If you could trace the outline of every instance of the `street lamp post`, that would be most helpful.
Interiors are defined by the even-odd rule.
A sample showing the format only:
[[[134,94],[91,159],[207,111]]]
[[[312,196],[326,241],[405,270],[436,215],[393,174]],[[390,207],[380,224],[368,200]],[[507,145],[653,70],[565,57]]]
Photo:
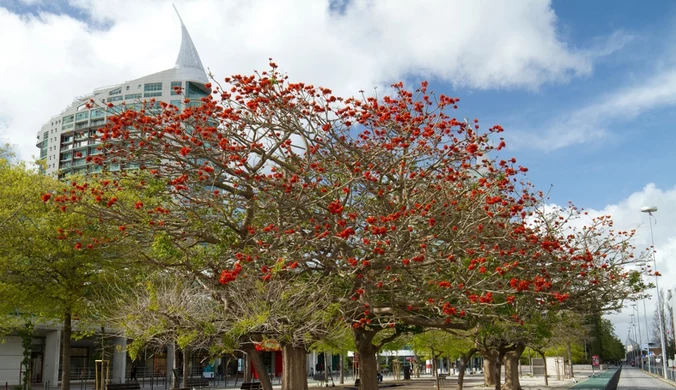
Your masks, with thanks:
[[[644,363],[642,353],[642,345],[641,347],[642,340],[640,322],[640,312],[638,307],[636,303],[634,303],[630,305],[632,308],[636,310],[637,314],[638,333],[638,337],[640,356],[640,368],[644,370]]]
[[[657,308],[659,319],[659,326],[662,355],[662,359],[663,375],[665,379],[668,379],[666,358],[667,354],[664,331],[662,307],[657,274],[655,276],[655,281],[657,296]],[[652,226],[653,212],[657,212],[657,207],[643,207],[640,212],[648,213],[651,238],[652,252],[653,263],[654,267],[653,272],[657,272],[654,238]]]
[[[644,317],[646,333],[647,346],[648,358],[648,371],[651,372],[651,365],[650,344],[650,331],[648,327],[648,326],[646,304],[646,302],[645,304],[646,298],[642,299],[644,308]]]

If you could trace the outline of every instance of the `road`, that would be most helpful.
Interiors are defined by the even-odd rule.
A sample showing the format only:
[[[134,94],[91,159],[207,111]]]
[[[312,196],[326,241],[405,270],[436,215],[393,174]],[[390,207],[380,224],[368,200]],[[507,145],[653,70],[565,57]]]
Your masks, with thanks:
[[[668,389],[672,390],[676,389],[675,384],[667,383],[637,368],[625,366],[623,366],[617,390],[629,390]]]

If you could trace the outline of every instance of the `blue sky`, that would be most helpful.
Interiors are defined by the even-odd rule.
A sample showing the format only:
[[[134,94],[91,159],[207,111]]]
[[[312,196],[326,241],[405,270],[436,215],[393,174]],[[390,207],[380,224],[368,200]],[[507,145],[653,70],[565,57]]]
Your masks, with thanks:
[[[676,136],[676,49],[676,2],[529,0],[496,1],[318,0],[175,0],[204,63],[218,78],[264,68],[271,56],[292,79],[324,85],[343,95],[356,94],[360,89],[386,91],[389,84],[403,79],[410,83],[427,78],[435,91],[461,98],[457,117],[479,118],[484,129],[496,124],[503,125],[508,146],[504,156],[513,156],[530,169],[529,176],[538,189],[551,190],[550,203],[565,204],[569,201],[591,210],[593,215],[611,214],[621,229],[638,228],[637,247],[644,248],[649,244],[647,220],[638,210],[648,204],[660,207],[655,233],[659,270],[667,276],[662,286],[672,289],[676,271],[676,180],[674,176]],[[39,151],[33,146],[40,126],[67,106],[75,96],[84,95],[101,86],[115,84],[172,67],[180,44],[180,28],[169,0],[0,0],[0,36],[13,39],[0,39],[0,73],[5,78],[0,93],[0,141],[15,144],[20,157],[28,160]],[[629,321],[628,313],[613,317],[622,338]]]

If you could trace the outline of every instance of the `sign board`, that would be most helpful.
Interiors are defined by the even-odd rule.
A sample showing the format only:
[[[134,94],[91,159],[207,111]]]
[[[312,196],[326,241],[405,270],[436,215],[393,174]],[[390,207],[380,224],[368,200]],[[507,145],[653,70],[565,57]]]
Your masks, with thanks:
[[[593,356],[592,357],[592,366],[595,367],[600,367],[600,361],[599,356],[595,355]]]

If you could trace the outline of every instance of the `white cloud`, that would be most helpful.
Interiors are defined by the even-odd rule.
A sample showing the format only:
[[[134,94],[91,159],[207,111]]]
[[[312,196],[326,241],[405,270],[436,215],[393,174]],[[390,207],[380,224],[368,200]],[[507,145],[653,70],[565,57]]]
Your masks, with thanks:
[[[676,187],[666,190],[658,188],[653,184],[648,184],[640,191],[634,193],[616,204],[608,205],[601,210],[587,209],[591,218],[600,215],[612,215],[615,230],[627,230],[636,229],[636,236],[633,243],[639,251],[649,248],[651,244],[649,216],[640,211],[643,206],[656,206],[659,210],[654,214],[657,220],[653,222],[653,229],[656,252],[657,269],[663,276],[658,278],[659,287],[664,290],[676,288],[676,265],[674,261],[676,257]],[[621,313],[609,316],[615,325],[617,335],[624,342],[629,328],[630,316],[633,308],[626,308]],[[655,289],[648,292],[653,296],[646,304],[648,319],[648,326],[652,328],[652,317],[655,313]],[[644,341],[646,337],[643,305],[639,303],[640,309],[641,324]],[[655,277],[646,277],[652,282],[654,283]]]
[[[454,85],[480,89],[495,88],[518,88],[535,89],[545,83],[565,82],[571,77],[591,72],[594,54],[570,46],[557,37],[557,17],[548,2],[537,0],[501,2],[490,1],[396,0],[352,0],[342,14],[331,13],[328,1],[272,0],[214,2],[206,0],[177,1],[177,5],[205,64],[219,77],[267,67],[267,57],[273,57],[293,79],[324,85],[341,94],[352,94],[396,81],[412,74],[441,79]],[[70,0],[71,5],[87,10],[95,24],[112,26],[106,31],[96,30],[65,15],[18,16],[0,7],[0,36],[12,38],[0,40],[0,74],[4,75],[0,98],[0,119],[7,123],[0,138],[19,145],[19,153],[24,159],[37,152],[33,142],[41,125],[68,105],[74,96],[85,94],[97,87],[125,81],[171,67],[179,47],[180,34],[178,21],[169,2],[157,0],[122,1],[90,0]]]
[[[526,147],[549,151],[580,144],[606,139],[613,136],[612,127],[622,121],[632,120],[649,111],[676,104],[676,70],[672,69],[660,72],[636,84],[618,88],[610,93],[583,107],[560,115],[540,128],[547,129],[539,133],[532,129],[521,132],[513,132],[513,140],[509,143],[518,148]]]

